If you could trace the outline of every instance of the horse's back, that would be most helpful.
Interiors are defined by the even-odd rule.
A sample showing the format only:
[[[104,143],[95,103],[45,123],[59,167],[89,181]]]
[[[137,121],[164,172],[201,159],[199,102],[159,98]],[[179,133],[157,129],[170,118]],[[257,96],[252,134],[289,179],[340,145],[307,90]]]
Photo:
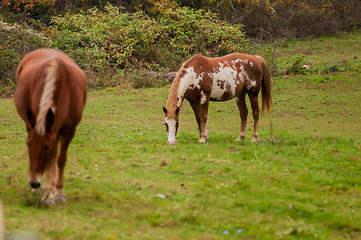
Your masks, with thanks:
[[[241,63],[249,63],[250,67],[249,70],[247,65],[245,70],[250,71],[256,71],[260,72],[262,68],[260,63],[259,56],[250,55],[241,53],[232,53],[227,55],[219,57],[210,58],[200,54],[195,55],[189,59],[183,64],[185,68],[189,67],[193,67],[202,71],[211,72],[216,70],[223,66],[232,64],[234,68],[238,60]]]
[[[78,65],[68,56],[64,53],[58,50],[43,48],[29,53],[22,59],[16,71],[16,87],[14,99],[17,110],[21,118],[25,121],[27,109],[30,108],[37,113],[45,79],[51,64],[55,64],[57,68],[56,74],[58,90],[58,99],[54,99],[58,109],[64,109],[62,112],[66,115],[65,111],[68,111],[67,115],[72,115],[73,121],[77,123],[80,121],[82,111],[85,105],[86,97],[86,78],[84,73]],[[63,108],[69,108],[66,110]]]
[[[213,58],[209,58],[202,55],[196,55],[191,62],[193,66],[197,66],[196,71],[203,76],[204,81],[199,84],[205,89],[210,89],[210,100],[222,101],[229,100],[239,95],[244,90],[249,93],[259,93],[262,75],[262,67],[259,61],[255,56],[239,53],[233,53],[225,56]]]

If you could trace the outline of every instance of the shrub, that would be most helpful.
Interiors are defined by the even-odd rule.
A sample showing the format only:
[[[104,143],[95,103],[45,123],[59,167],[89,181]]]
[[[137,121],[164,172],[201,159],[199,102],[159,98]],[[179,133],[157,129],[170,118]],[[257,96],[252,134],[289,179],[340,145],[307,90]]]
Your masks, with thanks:
[[[311,73],[311,68],[309,60],[306,59],[303,55],[304,54],[297,54],[287,58],[284,57],[278,60],[273,59],[270,59],[270,54],[271,48],[269,47],[265,56],[267,61],[269,65],[272,76],[280,76],[296,74],[307,74]]]
[[[241,25],[231,25],[218,19],[216,15],[202,10],[195,11],[188,8],[183,8],[175,10],[166,10],[158,19],[148,17],[144,12],[128,13],[119,8],[107,5],[103,11],[93,8],[77,14],[67,14],[63,17],[58,17],[53,20],[54,29],[53,45],[68,53],[75,58],[82,67],[96,71],[109,68],[113,71],[129,68],[142,68],[158,70],[166,68],[178,68],[180,63],[196,53],[203,53],[209,56],[217,56],[236,51],[241,51],[248,46]]]
[[[49,45],[49,40],[42,35],[42,33],[37,32],[19,25],[8,24],[0,22],[0,85],[0,95],[11,92],[15,86],[15,71],[18,64],[23,56],[27,53],[31,51],[41,47],[45,47]]]

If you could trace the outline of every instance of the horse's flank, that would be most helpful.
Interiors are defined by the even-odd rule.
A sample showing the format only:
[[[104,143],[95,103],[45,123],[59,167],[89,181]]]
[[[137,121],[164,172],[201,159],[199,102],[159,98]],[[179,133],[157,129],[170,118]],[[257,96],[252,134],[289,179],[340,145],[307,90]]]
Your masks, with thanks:
[[[25,122],[28,129],[32,128],[28,122],[27,109],[31,109],[36,119],[36,131],[39,135],[43,135],[45,130],[45,126],[44,122],[46,117],[47,112],[50,108],[53,112],[66,111],[58,114],[64,116],[71,114],[70,118],[77,119],[76,124],[80,120],[82,111],[81,110],[85,104],[86,98],[86,78],[84,73],[78,68],[73,60],[63,53],[50,49],[40,49],[26,56],[25,56],[19,65],[16,74],[17,84],[17,88],[15,92],[15,102],[19,115]],[[57,119],[56,122],[60,124],[58,127],[64,123],[59,121],[62,119]],[[75,81],[70,79],[82,79],[82,81]],[[72,114],[71,109],[74,109]]]

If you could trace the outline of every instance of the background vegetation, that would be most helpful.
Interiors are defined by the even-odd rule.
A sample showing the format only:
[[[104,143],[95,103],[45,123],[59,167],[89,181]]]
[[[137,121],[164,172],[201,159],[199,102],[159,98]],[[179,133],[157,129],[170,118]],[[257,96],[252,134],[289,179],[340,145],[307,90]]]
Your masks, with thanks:
[[[194,54],[201,53],[213,57],[239,51],[255,54],[260,47],[268,51],[259,53],[265,56],[271,66],[273,75],[278,76],[299,73],[311,73],[303,66],[312,65],[304,54],[276,61],[274,57],[275,49],[286,42],[285,40],[297,37],[314,36],[337,33],[341,31],[357,31],[361,23],[361,2],[356,0],[339,1],[329,0],[318,1],[312,0],[251,1],[247,0],[175,1],[177,0],[97,1],[69,0],[65,1],[47,0],[1,0],[0,5],[0,58],[2,62],[0,69],[0,93],[5,96],[10,95],[14,87],[14,71],[21,58],[28,52],[40,47],[53,47],[61,49],[73,57],[78,64],[86,70],[90,87],[122,86],[141,87],[165,85],[168,81],[160,73],[178,70],[180,64]],[[327,65],[327,63],[321,63],[310,72],[338,71],[345,69]],[[255,48],[259,42],[265,44]]]
[[[162,111],[170,86],[140,89],[108,88],[90,92],[83,119],[69,151],[65,187],[68,203],[47,208],[38,205],[39,201],[31,195],[26,182],[27,153],[25,141],[25,128],[14,108],[13,98],[0,99],[0,196],[4,204],[7,232],[20,234],[19,230],[36,232],[42,240],[93,239],[329,239],[359,239],[361,235],[359,224],[361,220],[361,195],[360,174],[361,140],[359,132],[361,111],[360,98],[361,74],[351,69],[344,72],[334,72],[330,74],[291,75],[287,78],[273,77],[273,116],[260,118],[260,142],[251,144],[252,121],[248,121],[247,136],[245,142],[235,142],[239,129],[239,115],[235,101],[218,103],[211,102],[209,116],[209,144],[199,144],[197,127],[191,107],[185,102],[180,115],[180,129],[177,146],[168,146]],[[348,34],[341,37],[325,37],[318,39],[288,42],[277,50],[275,58],[280,59],[307,52],[307,57],[313,62],[326,62],[337,65],[338,61],[357,62],[353,57],[361,54],[360,50],[350,47],[361,44],[360,35]]]
[[[360,179],[361,141],[359,132],[361,118],[360,91],[361,67],[360,2],[356,0],[339,1],[289,0],[223,0],[177,1],[165,0],[105,1],[65,0],[0,0],[0,94],[8,98],[0,98],[0,197],[4,204],[7,240],[15,234],[26,240],[32,231],[43,240],[91,239],[361,239],[360,221],[361,191]],[[18,63],[26,53],[40,47],[54,47],[65,51],[86,70],[89,82],[89,97],[83,118],[69,152],[65,186],[68,203],[45,209],[26,187],[27,155],[24,126],[16,113],[11,95],[15,86],[13,74]],[[180,64],[190,56],[199,52],[211,56],[223,55],[235,51],[262,55],[268,60],[273,76],[273,110],[271,118],[261,117],[258,143],[250,143],[252,120],[248,124],[246,142],[235,142],[239,128],[239,114],[235,102],[211,103],[209,115],[209,144],[197,144],[198,133],[191,107],[186,102],[181,110],[178,145],[171,147],[166,144],[166,136],[161,107],[165,104],[170,85],[161,73],[178,70]]]

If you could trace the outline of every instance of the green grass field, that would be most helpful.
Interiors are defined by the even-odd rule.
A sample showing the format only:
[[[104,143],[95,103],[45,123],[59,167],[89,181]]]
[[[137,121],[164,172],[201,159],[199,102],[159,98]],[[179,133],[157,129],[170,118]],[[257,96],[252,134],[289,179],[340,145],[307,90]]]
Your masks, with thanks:
[[[88,239],[304,239],[361,239],[361,74],[357,72],[345,72],[328,75],[293,76],[286,79],[278,78],[273,81],[273,109],[271,117],[263,116],[260,121],[259,143],[251,143],[252,127],[252,118],[250,113],[246,141],[236,142],[240,126],[239,113],[234,101],[211,103],[209,113],[209,137],[207,145],[198,143],[198,132],[193,113],[188,102],[184,102],[180,117],[180,128],[176,146],[168,146],[163,117],[162,107],[166,102],[169,86],[158,88],[131,90],[116,88],[90,92],[83,118],[69,151],[65,179],[66,203],[47,208],[36,204],[26,183],[27,159],[25,127],[17,115],[12,99],[0,99],[0,196],[4,206],[6,227],[8,232],[29,231],[37,233],[43,240]],[[310,41],[290,42],[288,48],[303,49],[310,45]],[[355,55],[361,57],[360,48],[355,49],[349,59],[350,63]],[[336,44],[332,52],[338,51],[338,38],[329,38]],[[313,40],[320,48],[325,39]],[[335,57],[324,60],[330,62],[333,58],[335,63],[340,60]],[[311,59],[321,59],[313,54]],[[357,44],[361,45],[358,37]]]

